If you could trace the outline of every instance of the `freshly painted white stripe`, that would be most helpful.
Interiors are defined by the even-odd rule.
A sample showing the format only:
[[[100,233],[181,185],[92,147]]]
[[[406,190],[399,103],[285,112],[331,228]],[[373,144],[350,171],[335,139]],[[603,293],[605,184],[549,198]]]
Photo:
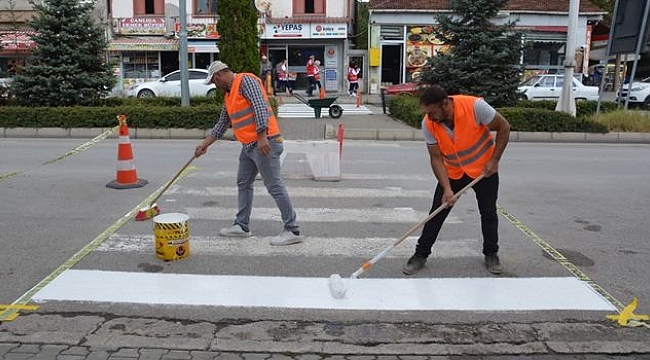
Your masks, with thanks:
[[[238,256],[293,256],[312,257],[335,256],[358,257],[371,258],[395,242],[398,238],[323,238],[306,236],[303,243],[288,247],[270,246],[270,237],[232,238],[213,236],[199,236],[190,234],[189,241],[191,255],[215,255]],[[124,234],[114,234],[95,250],[103,252],[138,253],[153,253],[155,249],[154,238],[153,234],[128,235]],[[481,256],[481,249],[479,239],[458,239],[456,240],[439,240],[432,249],[434,258],[452,258]],[[386,258],[402,258],[406,259],[412,255],[417,241],[417,236],[412,236],[386,254]]]
[[[345,222],[362,222],[391,223],[416,223],[427,215],[427,213],[416,211],[412,208],[408,207],[391,209],[385,208],[376,208],[372,209],[364,208],[295,208],[299,222],[330,222],[334,223]],[[212,207],[203,207],[199,208],[189,207],[186,210],[191,219],[229,220],[233,220],[236,210],[232,208]],[[280,211],[276,208],[267,208],[255,207],[252,212],[251,219],[256,220],[268,220],[281,221]],[[449,223],[461,223],[462,221],[456,216],[449,215],[446,221]]]
[[[295,118],[314,118],[314,109],[304,104],[283,104],[278,109],[278,117]],[[339,104],[343,110],[343,114],[357,114],[368,115],[373,113],[368,107],[363,105],[358,107],[354,104]],[[321,111],[321,117],[329,117],[328,109],[324,108]]]
[[[429,198],[433,199],[433,190],[429,191],[425,190],[406,190],[400,187],[372,188],[339,188],[317,187],[287,187],[291,197],[328,198]],[[220,187],[192,188],[184,188],[179,186],[167,192],[170,194],[174,194],[198,196],[236,196],[237,192],[237,187]],[[255,195],[270,196],[264,186],[255,186]]]
[[[279,277],[257,276],[235,276],[118,272],[86,270],[67,270],[33,297],[33,301],[75,301],[203,306],[288,308],[405,311],[410,310],[503,311],[568,310],[589,310],[612,311],[617,310],[587,284],[575,278],[460,278],[424,279],[366,279],[346,280],[349,286],[345,299],[336,299],[331,296],[328,278]]]

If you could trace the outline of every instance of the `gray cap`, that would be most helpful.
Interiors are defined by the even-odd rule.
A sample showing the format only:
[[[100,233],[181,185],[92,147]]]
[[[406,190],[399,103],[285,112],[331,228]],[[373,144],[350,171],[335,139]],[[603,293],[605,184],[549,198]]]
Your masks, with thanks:
[[[208,71],[208,75],[204,83],[207,85],[211,84],[212,78],[214,74],[225,69],[228,69],[228,65],[220,61],[215,61],[209,66]]]

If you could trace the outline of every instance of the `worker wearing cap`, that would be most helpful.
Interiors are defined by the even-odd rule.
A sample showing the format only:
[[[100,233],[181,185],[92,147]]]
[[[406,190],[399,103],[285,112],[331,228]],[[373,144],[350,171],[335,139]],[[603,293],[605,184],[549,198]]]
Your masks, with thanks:
[[[208,147],[224,135],[227,129],[232,126],[235,136],[243,145],[240,155],[237,178],[238,194],[238,211],[233,225],[220,230],[219,235],[234,237],[251,237],[249,225],[253,199],[253,184],[258,173],[261,175],[267,190],[275,201],[281,213],[284,229],[279,235],[271,239],[271,245],[288,245],[301,242],[300,230],[296,220],[296,214],[281,176],[280,156],[283,151],[283,142],[276,118],[270,105],[261,80],[252,73],[234,73],[224,62],[216,61],[210,65],[205,83],[212,84],[225,91],[224,104],[219,119],[209,134],[195,149],[195,156],[198,157],[206,153]]]

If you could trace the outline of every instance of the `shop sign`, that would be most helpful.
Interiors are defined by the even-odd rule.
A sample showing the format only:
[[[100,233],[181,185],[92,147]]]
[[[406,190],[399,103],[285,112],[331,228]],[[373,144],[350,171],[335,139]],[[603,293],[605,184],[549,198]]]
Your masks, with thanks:
[[[347,38],[347,23],[337,23],[321,24],[313,23],[311,25],[310,38]]]
[[[328,90],[334,90],[338,89],[338,77],[337,70],[335,69],[326,69],[325,72],[325,89]]]
[[[406,47],[407,55],[406,59],[407,81],[417,81],[421,74],[423,67],[428,64],[437,52],[445,53],[450,48],[434,36],[433,31],[433,26],[407,26]]]
[[[186,24],[187,38],[206,39],[219,39],[220,37],[217,30],[217,24],[215,23],[204,24],[198,23]],[[175,29],[177,38],[181,28],[179,22],[175,22]]]
[[[309,38],[310,32],[310,28],[309,24],[297,23],[287,23],[285,24],[279,24],[267,25],[266,31],[264,33],[263,38],[270,39],[295,38]]]
[[[325,59],[324,64],[326,68],[338,68],[338,59],[337,46],[325,46]]]
[[[165,20],[162,18],[125,18],[119,19],[118,26],[118,33],[125,35],[164,35],[166,31],[165,24]]]

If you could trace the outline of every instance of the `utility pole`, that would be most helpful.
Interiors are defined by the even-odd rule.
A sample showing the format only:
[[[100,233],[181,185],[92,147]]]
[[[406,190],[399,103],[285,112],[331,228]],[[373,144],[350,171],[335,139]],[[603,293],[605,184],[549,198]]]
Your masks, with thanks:
[[[574,116],[576,115],[576,111],[575,100],[573,92],[573,78],[575,63],[576,37],[579,11],[579,0],[570,0],[569,19],[569,23],[567,35],[567,41],[565,45],[564,76],[564,81],[561,95],[556,106],[556,111],[561,111],[569,113]]]
[[[179,14],[180,20],[179,43],[179,64],[181,87],[181,106],[189,106],[189,93],[188,52],[187,29],[187,17],[186,0],[179,0]]]

